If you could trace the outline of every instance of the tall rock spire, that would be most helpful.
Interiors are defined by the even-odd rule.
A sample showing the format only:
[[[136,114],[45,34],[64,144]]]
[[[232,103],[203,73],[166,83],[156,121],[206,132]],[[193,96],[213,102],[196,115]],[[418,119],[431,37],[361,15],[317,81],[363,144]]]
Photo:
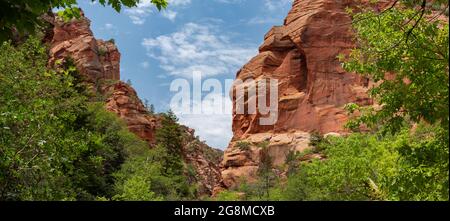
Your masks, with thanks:
[[[261,116],[257,114],[233,114],[233,129],[234,137],[225,153],[222,165],[222,176],[226,187],[235,186],[241,179],[254,179],[259,163],[261,149],[256,146],[265,140],[269,142],[269,153],[274,160],[275,165],[281,165],[285,162],[286,156],[290,151],[303,151],[309,148],[310,133],[317,132],[324,134],[330,133],[337,134],[346,132],[344,125],[348,119],[344,106],[349,103],[356,103],[362,105],[371,105],[372,101],[367,94],[369,84],[368,80],[358,75],[346,72],[337,58],[339,54],[345,54],[355,47],[351,25],[352,21],[350,16],[346,13],[346,8],[354,6],[357,1],[347,0],[295,0],[282,26],[273,27],[264,37],[264,42],[259,49],[260,53],[249,61],[237,74],[237,79],[244,81],[250,78],[257,80],[269,78],[277,79],[279,83],[278,120],[276,124],[269,126],[261,126],[259,122]],[[235,108],[237,101],[247,101],[258,97],[245,96],[232,98]],[[247,142],[252,147],[245,150],[238,147],[238,142]]]

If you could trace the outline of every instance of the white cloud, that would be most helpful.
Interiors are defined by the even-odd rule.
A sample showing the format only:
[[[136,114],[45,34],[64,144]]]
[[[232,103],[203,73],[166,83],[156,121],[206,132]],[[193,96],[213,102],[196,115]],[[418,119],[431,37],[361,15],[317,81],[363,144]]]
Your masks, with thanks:
[[[231,139],[233,135],[232,130],[232,114],[217,114],[185,115],[176,113],[180,123],[189,127],[195,129],[197,135],[202,139],[206,140],[207,144],[212,147],[217,148],[224,150],[227,146]],[[203,102],[201,103],[195,103],[191,105],[196,106],[201,106],[201,107],[205,113],[213,113],[218,107],[214,106],[214,102]],[[214,99],[229,99],[229,97],[222,94],[215,94],[211,96]],[[224,108],[231,111],[232,107],[231,102],[224,102],[225,106]],[[223,108],[222,106],[219,108]]]
[[[215,26],[211,25],[202,25],[195,23],[187,23],[177,32],[171,34],[159,36],[155,38],[147,38],[143,40],[142,44],[147,50],[149,56],[159,61],[162,69],[166,71],[169,75],[173,75],[187,78],[191,78],[193,71],[198,71],[202,72],[203,76],[213,76],[225,74],[233,76],[238,69],[253,56],[257,53],[256,46],[249,46],[231,42],[228,36],[224,35],[222,31]]]
[[[150,65],[149,62],[145,61],[143,62],[141,62],[140,66],[145,69],[149,68]]]
[[[146,49],[149,56],[159,62],[160,67],[165,71],[167,75],[191,79],[194,71],[200,71],[205,79],[212,76],[225,75],[230,76],[227,78],[234,78],[235,74],[241,66],[257,53],[257,46],[238,43],[234,43],[240,41],[232,39],[233,34],[228,33],[221,29],[219,25],[212,25],[215,23],[211,21],[206,24],[188,23],[183,26],[176,32],[152,38],[147,38],[143,39],[142,44]],[[217,103],[211,102],[203,102],[201,103],[191,103],[191,107],[202,105],[202,114],[182,114],[182,112],[178,112],[180,123],[196,130],[196,133],[211,146],[224,149],[228,144],[232,136],[232,118],[231,113],[226,112],[232,109],[230,101],[221,104],[227,107],[216,107]],[[228,99],[228,90],[224,90],[221,94],[214,94],[213,97],[221,97],[223,100]],[[219,113],[212,110],[217,110],[217,108],[223,108],[224,112]]]
[[[108,23],[105,24],[105,29],[110,30],[115,28],[116,27],[112,24]]]
[[[154,12],[155,8],[153,4],[152,5],[151,0],[141,0],[136,7],[126,9],[125,12],[129,17],[132,21],[132,23],[137,25],[141,25],[145,23],[147,18],[150,14]],[[161,15],[166,18],[167,18],[172,21],[176,18],[177,12],[173,10],[175,8],[188,5],[191,3],[191,0],[168,0],[169,5],[168,9],[162,11]]]
[[[268,9],[270,11],[275,11],[280,9],[284,7],[289,5],[290,6],[293,2],[293,0],[264,0],[264,4],[267,10]]]
[[[152,13],[152,9],[153,5],[150,0],[144,0],[140,2],[139,2],[136,7],[130,8],[125,10],[125,14],[127,14],[130,18],[134,24],[141,25],[145,23],[146,17],[148,17],[149,14]]]
[[[187,5],[191,3],[191,0],[168,0],[169,6],[174,6]]]
[[[263,0],[265,9],[267,9],[271,11],[274,11],[293,3],[293,0]],[[230,4],[237,4],[245,2],[249,0],[215,0],[216,2]],[[260,1],[262,0],[257,0]]]
[[[216,2],[223,3],[232,4],[245,2],[247,0],[215,0]]]
[[[255,17],[246,22],[250,25],[261,24],[275,24],[280,22],[280,19],[269,17]]]
[[[110,23],[107,23],[102,27],[99,29],[102,30],[106,32],[110,35],[118,35],[119,32],[117,27],[114,25]]]
[[[173,22],[173,20],[174,22],[177,15],[177,12],[170,10],[166,10],[162,12],[162,16],[168,19]]]

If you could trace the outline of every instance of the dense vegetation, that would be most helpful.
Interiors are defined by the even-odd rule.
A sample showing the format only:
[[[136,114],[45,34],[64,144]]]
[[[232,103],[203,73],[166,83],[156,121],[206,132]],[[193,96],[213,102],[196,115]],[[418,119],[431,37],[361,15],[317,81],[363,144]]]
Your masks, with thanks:
[[[429,3],[424,0],[399,0],[383,12],[361,9],[356,13],[349,9],[349,13],[353,16],[358,46],[349,56],[339,56],[346,70],[364,75],[376,83],[369,93],[379,105],[375,108],[348,104],[347,109],[353,118],[346,126],[355,133],[345,137],[324,137],[314,133],[311,145],[315,146],[314,152],[289,153],[287,164],[281,168],[273,168],[267,143],[260,143],[261,157],[257,181],[253,183],[242,182],[239,187],[219,194],[214,200],[449,200],[449,125],[448,7],[442,7],[446,2],[439,0]],[[106,111],[101,103],[94,102],[96,95],[91,92],[69,60],[57,63],[57,67],[47,68],[47,50],[38,36],[31,35],[23,44],[14,45],[9,41],[3,41],[1,37],[10,38],[16,28],[18,32],[30,32],[39,26],[39,16],[51,7],[62,7],[67,9],[61,16],[76,16],[76,0],[52,1],[16,1],[0,0],[0,154],[0,200],[182,200],[197,199],[197,190],[192,168],[184,163],[182,154],[183,132],[172,112],[160,114],[161,126],[156,133],[157,145],[152,149],[128,130],[125,124],[113,114]],[[138,1],[99,1],[120,11],[122,5],[135,6]],[[249,151],[250,143],[239,142],[238,147],[243,151]],[[307,154],[319,154],[323,158],[305,160]],[[155,1],[157,7],[165,7],[166,1]],[[446,23],[436,18],[442,15],[447,16]],[[154,109],[148,104],[149,114],[154,114]],[[12,5],[14,10],[2,13]],[[216,158],[215,153],[210,153],[210,158]],[[286,177],[280,176],[285,171]]]
[[[116,189],[118,193],[114,198],[116,200],[144,200],[148,201],[153,200],[187,200],[196,198],[196,188],[195,183],[190,183],[185,173],[187,169],[183,162],[182,155],[182,142],[181,127],[176,123],[177,119],[170,110],[167,114],[162,114],[162,124],[161,128],[157,130],[156,136],[158,145],[153,149],[149,151],[148,148],[138,148],[133,147],[129,149],[129,159],[115,176],[117,180]]]
[[[63,64],[59,63],[61,67],[56,69],[47,68],[47,51],[38,38],[31,37],[23,44],[16,47],[5,41],[0,48],[0,200],[135,200],[152,200],[193,198],[196,190],[190,187],[184,174],[184,166],[181,154],[180,129],[173,114],[162,114],[162,127],[157,133],[158,147],[151,150],[147,144],[128,131],[124,123],[113,114],[106,111],[101,103],[90,102],[92,95],[84,84],[82,78],[69,62]]]
[[[362,8],[355,14],[350,8],[348,12],[353,16],[354,22],[353,27],[357,34],[358,48],[353,50],[349,56],[339,56],[346,71],[359,73],[375,82],[375,86],[370,90],[370,94],[379,105],[378,107],[360,107],[355,104],[348,104],[347,108],[354,118],[346,125],[356,133],[346,137],[337,137],[313,139],[312,143],[316,148],[316,153],[322,154],[326,159],[305,162],[301,160],[306,153],[289,158],[288,169],[288,179],[271,185],[264,185],[266,176],[261,176],[258,182],[250,185],[245,183],[236,189],[221,193],[217,198],[224,200],[415,200],[449,200],[449,66],[448,5],[446,1],[405,0],[395,2],[383,12],[376,12]],[[239,148],[246,148],[245,144],[239,144]],[[446,21],[437,18],[443,15]],[[260,195],[263,190],[266,194]]]

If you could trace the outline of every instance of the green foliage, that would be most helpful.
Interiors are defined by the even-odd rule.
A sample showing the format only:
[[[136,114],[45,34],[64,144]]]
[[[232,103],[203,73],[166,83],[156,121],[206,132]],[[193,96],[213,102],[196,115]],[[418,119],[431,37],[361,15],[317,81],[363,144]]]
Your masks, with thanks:
[[[226,190],[221,192],[213,199],[216,201],[241,201],[242,199],[241,194],[237,193],[239,192]]]
[[[259,177],[259,181],[261,184],[261,186],[265,193],[265,196],[268,200],[270,197],[270,188],[273,187],[274,183],[276,177],[273,171],[273,161],[270,155],[269,150],[268,144],[269,143],[265,142],[261,144],[260,143],[261,149],[262,148],[260,156],[260,162],[259,167],[257,173]]]
[[[115,200],[172,200],[191,199],[195,197],[196,191],[196,186],[192,184],[195,182],[195,170],[190,166],[184,166],[182,155],[182,136],[180,127],[175,116],[172,112],[162,114],[161,127],[157,130],[156,135],[157,146],[150,150],[148,147],[137,147],[127,150],[129,157],[123,165],[121,170],[115,174],[116,180],[116,185],[115,189],[117,194],[112,198]],[[145,197],[138,197],[141,192]]]
[[[155,197],[155,193],[150,190],[150,186],[148,180],[144,179],[146,178],[142,176],[134,176],[129,179],[127,179],[125,183],[123,185],[123,191],[121,195],[117,195],[115,198],[117,199],[131,201],[160,201],[163,199],[159,197]]]
[[[356,134],[346,138],[338,138],[330,143],[326,141],[320,142],[319,146],[324,148],[328,159],[301,166],[297,174],[290,179],[286,194],[294,199],[317,199],[332,200],[337,199],[358,200],[362,199],[369,200],[377,199],[392,200],[448,200],[448,170],[449,78],[448,54],[449,50],[448,23],[435,18],[431,10],[435,10],[439,14],[448,16],[448,5],[447,1],[403,0],[395,1],[392,6],[380,13],[374,12],[370,9],[363,9],[355,15],[349,8],[354,20],[353,27],[357,34],[358,48],[354,49],[348,57],[340,54],[339,59],[344,62],[343,67],[348,71],[359,73],[375,81],[375,86],[368,92],[380,106],[376,107],[361,107],[356,104],[349,104],[345,107],[354,117],[346,126],[357,132],[364,124],[380,135]],[[417,128],[407,129],[418,123],[423,124]]]
[[[34,33],[37,28],[43,25],[43,23],[40,16],[50,11],[54,8],[62,9],[62,11],[58,13],[61,17],[67,20],[80,17],[80,11],[77,5],[77,0],[41,0],[37,1],[23,0],[0,0],[0,43],[12,37],[14,30],[18,30],[19,34],[30,33]],[[99,3],[104,6],[110,6],[118,12],[120,12],[123,6],[128,7],[136,7],[140,1],[138,0],[98,0]],[[168,4],[166,0],[151,0],[151,3],[156,6],[158,10],[166,8]]]
[[[173,200],[190,199],[194,198],[195,190],[192,190],[189,185],[186,178],[183,174],[181,175],[166,174],[165,161],[167,158],[168,150],[159,145],[151,150],[149,148],[144,146],[139,148],[133,147],[132,153],[123,165],[121,170],[114,175],[116,178],[116,187],[115,185],[116,195],[112,198],[115,200],[152,200]],[[138,198],[134,197],[138,195],[139,191],[143,191],[146,195],[152,197]]]
[[[119,169],[125,158],[124,150],[127,146],[136,144],[137,138],[130,134],[123,123],[113,114],[106,112],[101,104],[88,103],[86,88],[80,82],[76,69],[72,67],[63,67],[56,70],[47,69],[47,61],[46,50],[41,45],[39,39],[31,38],[22,45],[16,48],[6,42],[2,44],[0,52],[0,117],[0,200],[93,200],[97,197],[107,197],[113,194],[114,179],[112,174]]]
[[[156,142],[163,148],[167,150],[167,153],[162,160],[163,160],[164,173],[167,175],[182,175],[184,171],[184,167],[182,161],[182,132],[180,127],[177,123],[177,118],[173,112],[169,111],[170,112],[162,114],[161,126],[156,132]]]
[[[317,148],[319,145],[324,139],[323,135],[316,131],[315,130],[312,134],[311,132],[310,145]]]
[[[369,178],[373,179],[378,182],[377,175],[389,172],[389,168],[395,168],[395,161],[397,157],[394,152],[389,149],[385,149],[381,146],[375,145],[381,142],[374,136],[368,136],[361,134],[354,134],[347,138],[332,138],[327,142],[320,143],[323,147],[327,160],[323,161],[316,160],[311,163],[302,163],[299,168],[296,174],[289,178],[285,194],[286,198],[292,200],[368,200],[371,190],[366,188],[366,184]]]
[[[105,56],[107,54],[107,50],[106,47],[99,47],[98,50],[98,55],[101,56]]]
[[[112,38],[107,41],[113,44],[115,44],[115,40],[116,39]]]
[[[303,163],[299,168],[296,174],[290,177],[286,189],[283,194],[285,199],[294,200],[448,200],[448,177],[449,173],[448,166],[448,135],[443,134],[443,130],[438,126],[421,126],[415,132],[405,129],[397,135],[384,137],[377,134],[372,135],[355,133],[346,138],[331,137],[325,142],[320,143],[323,147],[327,159],[322,161],[316,160],[311,163]]]
[[[149,114],[154,115],[155,113],[155,108],[153,104],[149,104],[149,102],[146,98],[144,101],[144,106],[148,112]]]
[[[165,198],[169,198],[176,195],[175,190],[175,186],[177,185],[176,180],[162,175],[163,168],[160,162],[162,155],[166,154],[165,150],[159,147],[149,151],[148,147],[143,146],[141,147],[134,147],[130,152],[129,158],[123,165],[121,170],[115,174],[116,180],[116,187],[115,187],[117,195],[112,198],[115,200],[130,200],[134,201],[139,200],[148,201],[161,200]],[[139,196],[139,194],[143,194],[146,196]]]
[[[239,192],[244,193],[242,198],[246,200],[251,200],[255,201],[262,200],[274,200],[273,196],[274,197],[280,195],[278,193],[272,196],[276,187],[279,183],[273,167],[273,162],[272,158],[269,153],[269,142],[262,142],[257,145],[261,148],[260,157],[260,162],[258,166],[257,175],[258,176],[256,181],[251,183],[244,179],[240,181],[240,186],[235,189]]]
[[[244,141],[240,141],[236,143],[236,146],[242,151],[249,151],[251,146],[252,145],[248,142]]]
[[[363,74],[377,83],[375,87],[370,90],[370,94],[381,105],[379,111],[372,108],[353,108],[353,110],[362,109],[362,115],[355,122],[351,122],[350,127],[355,128],[360,124],[365,124],[371,127],[379,127],[388,132],[398,132],[405,122],[419,122],[423,120],[432,124],[439,121],[443,127],[448,129],[449,119],[449,74],[448,57],[449,49],[448,22],[444,23],[436,19],[424,19],[430,14],[429,6],[422,10],[407,7],[403,9],[393,8],[378,14],[370,10],[353,15],[355,21],[353,27],[357,33],[358,48],[353,50],[349,57],[345,59],[341,56],[346,70]],[[401,1],[409,6],[418,4],[424,1]],[[435,1],[437,5],[441,1]]]
[[[390,184],[386,187],[389,194],[389,199],[394,200],[438,200],[449,201],[449,135],[447,131],[438,126],[432,127],[419,125],[412,135],[409,133],[401,133],[392,145],[398,150],[401,157],[398,163],[400,164],[400,173],[392,179]]]

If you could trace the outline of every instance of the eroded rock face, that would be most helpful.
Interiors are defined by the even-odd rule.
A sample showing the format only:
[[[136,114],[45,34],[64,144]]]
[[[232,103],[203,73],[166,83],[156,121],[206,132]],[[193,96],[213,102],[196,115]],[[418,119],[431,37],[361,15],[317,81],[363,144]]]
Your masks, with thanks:
[[[95,39],[90,28],[90,20],[83,16],[79,19],[74,19],[70,22],[66,22],[59,18],[53,19],[53,31],[52,38],[50,43],[51,45],[49,53],[50,58],[48,63],[51,65],[55,64],[58,60],[70,58],[73,60],[77,68],[86,78],[90,83],[95,83],[99,80],[120,80],[120,54],[113,42],[100,40]]]
[[[222,164],[222,174],[226,187],[234,186],[239,179],[254,179],[254,174],[259,165],[257,148],[252,147],[251,151],[243,151],[236,147],[236,143],[240,141],[249,141],[254,144],[258,143],[253,139],[265,140],[269,142],[270,154],[276,164],[283,164],[286,157],[286,153],[292,150],[303,151],[309,148],[309,137],[312,132],[336,135],[346,133],[344,125],[348,119],[344,106],[349,103],[356,103],[360,105],[372,105],[373,101],[367,96],[367,90],[371,83],[366,79],[358,75],[346,72],[336,57],[340,54],[347,54],[355,45],[351,28],[351,19],[344,9],[362,3],[351,0],[295,0],[282,26],[273,27],[264,37],[264,41],[259,49],[260,53],[245,65],[237,74],[237,80],[243,80],[252,79],[256,80],[270,78],[278,80],[278,106],[278,120],[276,124],[269,126],[261,126],[259,121],[262,115],[237,114],[234,109],[233,120],[233,128],[234,138],[226,152]],[[239,97],[233,96],[233,102],[236,109],[236,102],[248,102],[258,97],[245,96]]]
[[[160,116],[150,114],[141,101],[132,87],[125,83],[120,82],[104,87],[102,91],[107,96],[106,105],[107,110],[115,113],[126,122],[130,131],[149,143],[152,147],[156,142],[155,132],[160,126],[161,120]],[[220,186],[221,180],[221,175],[219,165],[221,161],[223,153],[219,150],[210,147],[196,138],[194,130],[185,126],[181,126],[183,137],[183,156],[185,163],[195,170],[195,177],[199,187],[199,195],[211,195],[215,187]]]
[[[285,164],[287,157],[289,153],[301,152],[312,149],[310,145],[310,134],[302,131],[291,131],[284,133],[272,133],[268,132],[264,133],[251,134],[244,139],[237,141],[233,141],[224,153],[224,157],[221,164],[222,168],[222,172],[223,184],[228,188],[232,188],[237,186],[242,182],[252,182],[256,181],[258,168],[260,163],[260,159],[262,152],[261,144],[265,143],[267,144],[268,152],[271,157],[272,161],[274,167],[279,167]]]
[[[71,58],[79,71],[94,90],[97,95],[105,98],[105,105],[107,110],[116,114],[125,121],[130,131],[149,143],[149,148],[155,144],[155,133],[161,122],[160,116],[149,113],[133,88],[129,85],[120,81],[120,53],[112,40],[108,41],[96,40],[90,28],[90,21],[83,16],[79,19],[75,19],[69,22],[65,22],[58,18],[47,18],[45,19],[53,25],[53,29],[46,36],[45,40],[50,44],[49,57],[49,65],[53,66],[60,60]],[[195,182],[199,185],[199,195],[211,195],[215,188],[221,188],[221,176],[219,164],[223,155],[221,151],[212,148],[201,142],[196,138],[192,129],[182,126],[183,133],[183,153],[184,161],[195,170]]]
[[[371,105],[372,101],[367,95],[368,80],[357,75],[345,72],[337,58],[338,55],[348,53],[355,45],[353,41],[353,34],[350,28],[351,19],[344,10],[353,1],[317,0],[296,0],[285,21],[284,25],[272,28],[266,35],[259,54],[243,67],[237,74],[237,78],[243,80],[250,78],[257,79],[274,78],[279,80],[279,117],[277,123],[272,126],[260,126],[258,116],[250,115],[234,115],[233,128],[235,138],[241,138],[247,135],[269,131],[274,132],[283,132],[294,129],[309,132],[316,131],[322,133],[334,132],[339,133],[345,132],[343,126],[348,117],[342,107],[349,103],[357,103],[363,105]],[[235,101],[244,98],[235,98]]]
[[[111,112],[115,113],[127,123],[129,130],[137,135],[137,136],[151,144],[154,144],[155,140],[155,133],[156,129],[159,124],[159,120],[154,116],[149,114],[147,110],[138,97],[136,91],[132,87],[127,84],[122,82],[118,82],[109,86],[107,86],[103,89],[103,93],[108,97],[106,100],[106,109]]]

